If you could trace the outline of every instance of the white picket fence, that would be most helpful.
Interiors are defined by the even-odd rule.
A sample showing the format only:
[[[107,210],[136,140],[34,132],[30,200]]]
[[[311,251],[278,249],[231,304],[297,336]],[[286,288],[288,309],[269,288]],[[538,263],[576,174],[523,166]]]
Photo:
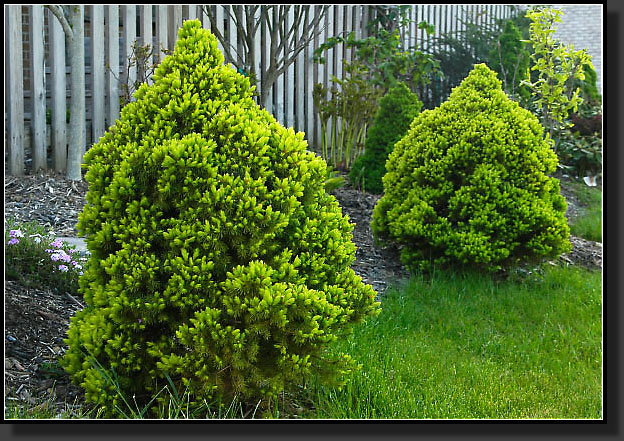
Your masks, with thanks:
[[[70,71],[63,30],[57,19],[42,5],[6,5],[5,11],[5,89],[10,92],[5,95],[5,147],[8,143],[8,174],[23,175],[28,161],[32,161],[30,168],[47,167],[49,161],[56,170],[63,170],[67,147],[66,112],[68,108]],[[85,20],[86,130],[84,138],[88,149],[120,115],[120,79],[126,71],[132,42],[149,43],[156,47],[173,49],[179,28],[185,19],[200,19],[204,28],[210,29],[210,21],[200,5],[91,5],[83,7]],[[312,101],[312,89],[316,83],[328,84],[332,75],[342,76],[342,60],[351,61],[352,51],[341,44],[328,51],[324,65],[312,61],[313,51],[332,36],[352,31],[359,37],[366,35],[366,24],[370,18],[368,5],[331,5],[321,22],[314,42],[298,55],[297,59],[273,85],[267,109],[283,124],[304,132],[312,150],[319,146],[321,137],[317,114]],[[485,20],[511,16],[510,5],[413,5],[410,11],[411,25],[401,29],[405,48],[417,44],[427,51],[430,42],[424,30],[416,28],[420,21],[432,22],[438,35],[445,32],[459,32],[462,28],[461,21],[469,16]],[[228,5],[211,5],[221,31],[236,49],[238,36]],[[270,42],[256,37],[256,72],[262,72],[269,54]],[[129,69],[130,83],[136,76],[136,69]],[[269,36],[260,26],[258,37]],[[258,88],[262,88],[262,75],[258,75]],[[286,24],[294,20],[291,12]]]

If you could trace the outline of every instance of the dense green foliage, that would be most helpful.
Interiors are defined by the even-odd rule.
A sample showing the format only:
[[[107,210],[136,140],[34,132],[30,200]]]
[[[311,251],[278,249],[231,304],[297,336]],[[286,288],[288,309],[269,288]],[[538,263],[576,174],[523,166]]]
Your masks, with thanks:
[[[407,131],[410,124],[419,112],[423,104],[418,98],[404,83],[395,83],[379,101],[379,108],[366,137],[364,154],[359,156],[354,162],[349,175],[351,182],[367,191],[374,193],[381,193],[383,189],[382,178],[385,173],[385,163],[396,142],[402,138]]]
[[[457,264],[495,270],[525,261],[536,261],[555,256],[569,249],[569,229],[565,217],[566,203],[560,192],[559,181],[548,176],[556,170],[557,158],[543,135],[543,129],[536,117],[506,96],[495,73],[484,64],[476,66],[463,82],[439,108],[423,111],[414,121],[405,137],[396,143],[386,165],[387,172],[383,179],[384,194],[374,209],[372,226],[375,236],[399,244],[403,263],[413,267],[430,268],[432,264]]]
[[[142,85],[113,127],[84,155],[89,189],[78,226],[92,255],[80,284],[87,307],[70,320],[64,365],[75,381],[85,388],[87,399],[96,403],[108,416],[121,408],[124,395],[143,408],[168,383],[187,394],[192,405],[237,397],[257,403],[259,399],[275,397],[282,390],[299,383],[313,371],[331,380],[355,367],[348,355],[328,356],[324,346],[350,330],[350,325],[378,312],[374,290],[349,268],[355,256],[351,225],[334,198],[325,192],[326,163],[308,150],[304,135],[282,127],[269,113],[254,104],[249,79],[224,64],[215,37],[196,20],[184,22],[173,54],[164,59],[155,72],[153,86]],[[159,396],[152,407],[168,406]]]

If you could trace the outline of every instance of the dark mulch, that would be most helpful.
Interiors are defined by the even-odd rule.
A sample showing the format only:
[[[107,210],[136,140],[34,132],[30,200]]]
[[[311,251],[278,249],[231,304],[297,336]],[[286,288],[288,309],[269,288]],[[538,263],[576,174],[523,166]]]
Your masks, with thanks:
[[[81,298],[73,298],[64,293],[28,288],[13,281],[5,281],[5,404],[26,404],[30,408],[47,399],[56,404],[57,413],[68,406],[80,406],[83,402],[83,397],[78,387],[70,383],[67,375],[59,369],[58,360],[66,348],[64,340],[70,317],[80,308]],[[52,172],[44,172],[22,177],[5,176],[5,219],[12,217],[20,221],[35,221],[50,228],[59,236],[75,236],[77,216],[84,206],[87,184],[83,181],[76,182],[66,180],[62,175]],[[370,226],[373,208],[380,196],[364,193],[347,185],[332,192],[354,225],[354,241],[357,247],[354,270],[381,295],[391,285],[405,279],[409,274],[400,262],[396,248],[375,245]],[[602,267],[602,244],[572,237],[573,250],[560,258],[565,262],[594,269]],[[578,212],[578,202],[569,197],[569,215]]]
[[[4,190],[5,194],[5,219],[13,218],[21,222],[36,221],[41,225],[51,228],[57,236],[64,236],[69,237],[78,235],[75,227],[78,215],[83,209],[88,185],[85,180],[77,181],[72,181],[65,179],[64,175],[56,172],[49,171],[20,177],[12,176],[5,176]]]

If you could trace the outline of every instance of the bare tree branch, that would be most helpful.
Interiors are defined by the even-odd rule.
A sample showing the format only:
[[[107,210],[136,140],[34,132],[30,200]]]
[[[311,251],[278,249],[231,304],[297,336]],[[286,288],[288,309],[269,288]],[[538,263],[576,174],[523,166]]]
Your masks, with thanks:
[[[226,10],[227,15],[235,25],[237,33],[237,48],[235,48],[220,30],[213,13],[208,6],[202,6],[202,10],[209,17],[212,32],[221,43],[226,58],[248,73],[256,75],[261,72],[255,72],[256,64],[255,42],[258,37],[257,32],[263,22],[266,27],[266,38],[270,40],[267,57],[268,66],[264,66],[260,91],[260,104],[264,105],[268,96],[268,92],[278,77],[284,73],[296,60],[297,56],[307,47],[319,31],[319,25],[329,6],[320,6],[298,5],[294,6],[290,5],[234,5],[231,10]],[[290,16],[292,23],[287,23]],[[310,7],[314,7],[313,14]],[[268,44],[263,40],[264,45]]]
[[[66,36],[72,39],[74,34],[63,9],[60,5],[45,5],[59,21],[64,31]]]

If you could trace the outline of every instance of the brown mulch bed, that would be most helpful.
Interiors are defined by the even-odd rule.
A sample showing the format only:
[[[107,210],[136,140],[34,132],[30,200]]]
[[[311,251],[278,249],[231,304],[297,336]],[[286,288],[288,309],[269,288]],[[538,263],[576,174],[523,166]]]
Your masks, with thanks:
[[[70,317],[80,308],[81,298],[73,298],[67,294],[24,287],[15,281],[5,281],[5,408],[12,403],[32,408],[47,400],[55,404],[57,414],[68,407],[79,406],[83,403],[83,395],[78,387],[70,383],[68,377],[58,366],[58,360],[66,348],[64,340]],[[12,218],[22,221],[35,221],[53,230],[57,236],[76,236],[77,215],[83,208],[87,185],[84,181],[68,181],[62,175],[52,172],[43,172],[38,174],[21,177],[5,176],[5,219]],[[354,241],[357,247],[354,270],[381,295],[391,285],[405,279],[409,274],[399,260],[397,250],[393,247],[375,246],[370,225],[373,208],[380,196],[364,193],[347,185],[332,192],[354,225]],[[571,236],[573,250],[560,258],[563,262],[595,269],[602,267],[602,244]],[[578,212],[578,202],[568,197],[568,216]]]
[[[5,219],[13,218],[21,222],[35,221],[41,225],[52,229],[56,235],[69,237],[78,235],[75,227],[78,215],[83,209],[88,185],[85,180],[77,181],[69,181],[60,173],[50,171],[20,177],[12,176],[5,176],[4,190],[5,194]]]

